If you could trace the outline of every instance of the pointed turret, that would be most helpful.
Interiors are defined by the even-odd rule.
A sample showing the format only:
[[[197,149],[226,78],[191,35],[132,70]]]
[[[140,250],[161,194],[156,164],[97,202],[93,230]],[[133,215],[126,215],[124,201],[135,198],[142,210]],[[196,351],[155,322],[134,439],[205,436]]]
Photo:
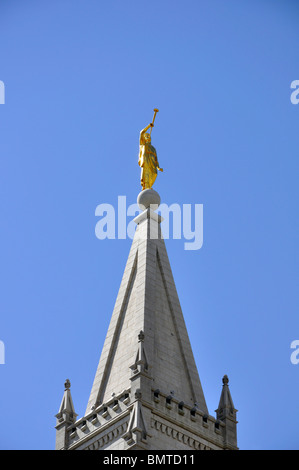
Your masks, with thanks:
[[[233,449],[237,448],[237,411],[234,406],[230,391],[228,386],[229,380],[227,375],[224,375],[223,380],[222,378],[223,385],[219,403],[218,408],[216,412],[217,419],[225,424],[225,437],[225,445],[229,448]]]
[[[76,421],[77,413],[76,415],[75,411],[70,390],[71,382],[67,379],[64,384],[65,388],[59,411],[56,415],[57,420],[56,427],[56,450],[62,450],[67,448],[67,428]]]

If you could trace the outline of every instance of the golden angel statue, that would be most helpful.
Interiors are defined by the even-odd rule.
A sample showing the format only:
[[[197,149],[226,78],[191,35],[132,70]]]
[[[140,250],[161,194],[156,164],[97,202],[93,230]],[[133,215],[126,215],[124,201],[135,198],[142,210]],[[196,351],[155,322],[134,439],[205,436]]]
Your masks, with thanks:
[[[151,145],[151,131],[147,134],[147,130],[154,127],[154,122],[156,114],[159,111],[156,109],[153,111],[155,112],[154,117],[152,122],[140,132],[140,137],[139,156],[138,163],[141,168],[141,182],[142,190],[148,189],[152,188],[157,176],[157,171],[164,171],[159,166],[156,149]]]

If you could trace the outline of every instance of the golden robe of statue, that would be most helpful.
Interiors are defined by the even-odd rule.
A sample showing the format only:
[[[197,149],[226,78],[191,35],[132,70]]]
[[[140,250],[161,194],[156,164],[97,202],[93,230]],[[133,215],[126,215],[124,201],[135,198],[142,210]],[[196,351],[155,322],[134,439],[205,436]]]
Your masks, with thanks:
[[[157,176],[157,170],[162,171],[164,170],[159,167],[156,150],[151,144],[151,135],[146,132],[149,128],[153,127],[153,123],[151,123],[140,132],[140,137],[139,158],[138,163],[141,168],[141,183],[142,189],[150,189],[153,185]]]

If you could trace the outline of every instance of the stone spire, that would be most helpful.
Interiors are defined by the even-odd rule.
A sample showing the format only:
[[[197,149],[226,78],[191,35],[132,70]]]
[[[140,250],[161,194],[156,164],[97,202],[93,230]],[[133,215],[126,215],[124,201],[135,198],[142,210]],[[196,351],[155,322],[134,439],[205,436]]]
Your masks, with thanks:
[[[56,415],[57,420],[56,427],[56,450],[62,450],[67,448],[67,433],[66,431],[69,426],[76,421],[76,417],[78,416],[75,411],[70,390],[71,383],[67,378],[64,384],[65,388],[59,411]]]
[[[138,205],[145,210],[135,220],[137,227],[115,306],[88,404],[86,412],[106,401],[111,397],[112,392],[118,393],[123,389],[131,388],[134,381],[132,377],[132,366],[137,365],[137,370],[143,369],[144,381],[150,397],[151,387],[159,388],[167,394],[174,388],[176,396],[193,406],[195,402],[204,413],[208,412],[189,340],[172,273],[160,227],[161,218],[151,207],[158,207],[161,199],[156,191],[149,189],[141,192],[138,199]],[[145,389],[141,387],[144,394]]]
[[[138,203],[142,211],[134,220],[137,226],[96,373],[84,417],[74,422],[69,421],[63,441],[69,450],[98,449],[104,450],[141,449],[157,450],[178,449],[184,450],[217,449],[227,448],[226,439],[225,423],[209,415],[188,335],[160,227],[161,218],[154,210],[160,203],[160,198],[157,192],[147,188],[138,195]],[[67,408],[65,403],[57,416],[63,415],[63,410]]]
[[[223,384],[222,390],[218,407],[216,411],[217,420],[222,421],[225,425],[225,443],[227,448],[236,448],[237,444],[237,431],[236,427],[237,423],[237,410],[235,409],[228,385],[229,381],[228,376],[224,375],[222,380]]]

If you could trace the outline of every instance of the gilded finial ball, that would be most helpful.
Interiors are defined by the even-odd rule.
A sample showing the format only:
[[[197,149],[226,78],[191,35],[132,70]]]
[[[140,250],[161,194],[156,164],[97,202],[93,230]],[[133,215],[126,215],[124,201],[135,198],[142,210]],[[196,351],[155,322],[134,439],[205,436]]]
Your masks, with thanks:
[[[140,192],[137,198],[137,203],[140,209],[143,210],[147,209],[150,207],[154,210],[156,210],[160,204],[161,201],[160,196],[156,191],[151,188],[152,189],[146,189]]]

